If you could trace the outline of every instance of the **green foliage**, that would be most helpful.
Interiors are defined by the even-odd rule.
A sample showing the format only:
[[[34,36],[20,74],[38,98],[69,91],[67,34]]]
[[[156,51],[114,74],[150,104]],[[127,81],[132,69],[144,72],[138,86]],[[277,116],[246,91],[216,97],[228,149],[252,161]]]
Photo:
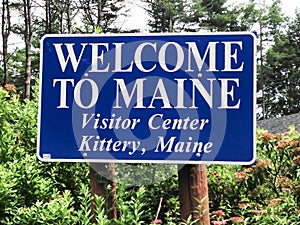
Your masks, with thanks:
[[[81,183],[80,193],[77,196],[78,199],[80,203],[78,209],[76,213],[77,220],[81,222],[79,223],[82,225],[89,225],[92,217],[91,212],[91,205],[92,199],[89,186],[85,183]],[[102,208],[101,202],[97,200],[97,204],[99,208]]]
[[[148,24],[150,27],[151,32],[166,32],[193,31],[205,30],[214,31],[244,31],[250,29],[256,21],[254,10],[255,5],[254,3],[244,4],[240,4],[237,6],[226,6],[227,0],[202,1],[196,0],[191,1],[183,0],[179,1],[159,0],[158,1],[144,0],[147,4],[146,10],[150,17]]]
[[[21,224],[55,224],[68,225],[91,224],[91,206],[92,198],[90,193],[88,164],[80,163],[45,163],[37,162],[35,157],[37,104],[37,92],[33,93],[33,100],[21,101],[10,86],[10,92],[0,88],[0,129],[1,133],[0,152],[1,161],[0,166],[0,224]],[[300,196],[300,135],[292,126],[288,133],[274,135],[262,130],[257,130],[257,152],[258,158],[256,164],[250,166],[221,165],[208,166],[208,175],[211,221],[225,221],[229,224],[254,224],[294,225],[299,224],[300,216],[299,210]],[[149,186],[126,186],[126,177],[118,176],[124,184],[117,184],[117,204],[118,219],[109,220],[106,208],[106,203],[103,197],[95,196],[96,214],[96,224],[117,224],[148,224],[161,221],[165,224],[171,225],[184,224],[198,224],[191,216],[185,221],[180,221],[180,207],[178,195],[178,181],[171,165],[154,170],[151,165],[141,164],[135,168],[127,167],[120,167],[119,171],[134,179],[142,179]],[[143,178],[143,173],[134,172],[147,169],[151,172]],[[157,183],[152,182],[162,176],[169,178]],[[160,210],[157,215],[161,197],[162,198]],[[201,214],[201,206],[197,210]]]
[[[186,5],[186,1],[182,0],[178,1],[172,0],[160,0],[156,1],[148,0],[142,0],[148,5],[145,9],[146,11],[150,16],[148,23],[151,32],[172,32],[181,30],[180,23],[185,17],[186,19],[184,8],[187,4]]]
[[[184,6],[186,9],[188,16],[181,22],[185,23],[184,29],[187,31],[200,31],[207,30],[212,32],[231,31],[249,31],[257,20],[257,10],[255,10],[256,4],[255,2],[233,4],[229,5],[227,0],[217,0],[209,1],[197,0],[193,0],[191,4],[185,4]]]
[[[262,130],[257,130],[257,144],[258,158],[255,165],[249,166],[230,166],[224,169],[226,174],[222,174],[222,170],[218,167],[212,166],[208,169],[210,173],[209,180],[212,220],[217,221],[230,220],[230,218],[243,220],[245,224],[298,224],[300,216],[299,205],[300,200],[299,196],[300,172],[300,147],[299,149],[300,134],[292,127],[289,133],[274,135]]]
[[[22,49],[15,49],[15,51],[11,53],[10,53],[8,61],[8,72],[9,74],[7,82],[8,84],[12,84],[16,87],[16,91],[23,100],[24,96],[24,86],[25,76],[24,78],[25,70],[25,48],[20,48]],[[34,86],[38,77],[39,77],[39,51],[36,50],[31,52],[31,82],[32,86]],[[38,46],[37,40],[35,40],[36,45]]]
[[[116,222],[116,224],[124,225],[129,223],[130,224],[136,224],[138,225],[143,224],[146,222],[144,220],[146,216],[146,206],[147,206],[144,198],[145,196],[145,191],[146,193],[145,187],[142,186],[138,188],[139,189],[128,191],[129,195],[127,200],[123,202],[123,198],[118,198],[122,201],[117,201],[118,210],[120,215],[119,214],[119,218]]]
[[[120,28],[114,25],[119,16],[123,16],[127,14],[124,9],[125,4],[125,0],[105,0],[99,1],[83,0],[79,2],[80,7],[82,10],[82,22],[84,23],[76,27],[77,32],[84,33],[88,33],[95,32],[100,26],[103,33],[109,33],[107,32],[113,33],[120,32]]]
[[[206,198],[200,199],[201,200],[196,199],[198,203],[198,205],[193,211],[194,215],[198,216],[197,217],[197,219],[193,219],[192,213],[186,220],[184,220],[179,224],[182,225],[191,225],[195,224],[195,225],[200,223],[200,225],[205,225],[203,221],[201,221],[201,217],[202,218],[206,215],[208,214],[205,214],[210,212],[203,210],[203,208],[202,206],[204,201],[207,201],[208,196],[204,197]]]
[[[107,225],[111,224],[111,221],[109,220],[105,210],[105,199],[101,196],[95,196],[96,200],[96,217],[96,221],[98,225]]]
[[[0,138],[0,155],[1,159],[0,170],[1,177],[0,184],[0,198],[1,202],[0,217],[0,224],[42,224],[46,219],[46,224],[51,224],[51,221],[62,221],[66,218],[70,217],[75,209],[79,208],[81,203],[79,197],[72,197],[81,195],[81,184],[88,183],[88,166],[84,164],[53,164],[55,163],[44,164],[36,161],[35,151],[36,147],[37,125],[37,92],[33,92],[33,101],[27,100],[23,101],[14,93],[12,85],[9,92],[0,87],[0,129],[1,133]],[[37,91],[37,86],[33,89]],[[47,215],[51,215],[48,220]],[[70,224],[62,222],[60,224]]]
[[[0,88],[0,102],[1,106],[0,111],[0,126],[1,130],[0,143],[0,154],[2,158],[2,162],[13,161],[13,160],[22,158],[27,152],[25,151],[31,151],[33,154],[36,143],[37,121],[36,122],[37,114],[37,103],[26,100],[23,104],[17,95],[12,92],[5,91],[5,90]],[[12,89],[14,87],[9,87]]]
[[[23,101],[15,94],[11,86],[11,92],[0,88],[0,129],[1,133],[0,140],[0,156],[1,158],[0,169],[1,178],[0,183],[0,224],[63,224],[67,225],[72,224],[91,224],[91,197],[89,183],[89,175],[88,164],[78,163],[45,163],[37,162],[35,154],[36,150],[37,122],[37,86],[33,86],[32,101],[27,100]],[[160,215],[169,217],[178,215],[179,205],[176,189],[177,189],[177,182],[175,177],[170,181],[165,181],[162,185],[154,184],[146,189],[143,185],[139,188],[122,185],[118,185],[118,197],[117,202],[119,218],[115,221],[109,220],[104,209],[104,200],[100,197],[96,197],[96,211],[98,215],[96,218],[97,224],[144,224],[149,223],[154,219],[156,210],[158,206],[159,196],[167,196]],[[170,169],[165,166],[163,170],[153,170],[154,180],[159,176],[166,176]],[[178,216],[177,219],[173,218],[165,219],[171,221],[178,221]],[[154,199],[154,194],[157,195]]]
[[[4,89],[0,88],[0,224],[59,224],[63,225],[78,224],[91,225],[91,208],[92,198],[90,193],[88,164],[78,163],[42,163],[36,161],[37,111],[38,85],[33,86],[32,100],[23,100],[25,49],[18,49],[9,55],[8,82]],[[150,16],[149,24],[152,32],[198,31],[203,29],[213,31],[238,31],[250,30],[255,21],[261,25],[263,32],[262,41],[272,45],[267,49],[259,79],[265,78],[266,101],[268,117],[299,112],[300,106],[299,72],[300,64],[299,48],[300,16],[299,10],[285,27],[286,19],[280,9],[280,0],[273,1],[268,7],[263,0],[261,4],[254,1],[243,4],[227,6],[225,0],[204,1],[196,0],[169,1],[165,0],[145,1],[150,5],[146,10]],[[225,221],[229,224],[280,225],[298,225],[300,220],[300,160],[299,133],[292,128],[289,133],[275,135],[259,130],[257,134],[258,160],[254,166],[208,166],[209,194],[212,221]],[[155,219],[160,200],[163,199],[158,217],[165,224],[172,225],[197,223],[191,216],[185,221],[181,221],[177,178],[175,165],[158,165],[138,164],[135,168],[128,166],[119,167],[118,177],[122,184],[118,184],[117,201],[118,219],[109,220],[106,210],[106,203],[103,197],[95,196],[96,204],[96,223],[101,225],[110,224],[149,224]],[[126,3],[122,0],[104,1],[62,1],[44,0],[47,17],[33,17],[33,25],[34,35],[32,57],[32,73],[33,85],[38,76],[39,64],[38,56],[39,38],[41,33],[116,32],[120,29],[112,26]],[[24,27],[21,23],[13,26],[13,33],[24,36]],[[14,8],[12,12],[22,16],[22,3],[12,3]],[[133,185],[137,179],[146,184],[139,187],[127,186],[125,184]],[[77,25],[74,19],[81,12],[83,24]],[[166,180],[160,179],[168,176]]]
[[[280,115],[286,115],[299,112],[300,108],[300,93],[299,80],[300,74],[299,70],[300,66],[300,43],[298,35],[300,31],[300,12],[298,12],[295,18],[290,21],[288,25],[288,33],[280,33],[275,36],[274,40],[275,44],[268,50],[266,57],[266,62],[264,66],[266,101],[267,108],[266,109],[268,117],[274,117]]]
[[[22,207],[17,210],[16,211],[12,219],[8,218],[6,221],[6,225],[20,224],[24,225],[51,224],[74,224],[74,217],[73,198],[70,193],[70,191],[66,191],[61,194],[58,193],[57,190],[53,190],[53,196],[54,198],[45,203],[38,201],[33,205],[28,207]]]
[[[196,3],[196,11],[198,16],[198,20],[200,24],[201,27],[210,31],[223,31],[227,30],[228,24],[228,19],[230,18],[227,14],[225,5],[226,1],[227,0],[218,0],[208,1],[205,0],[201,1],[195,1]]]

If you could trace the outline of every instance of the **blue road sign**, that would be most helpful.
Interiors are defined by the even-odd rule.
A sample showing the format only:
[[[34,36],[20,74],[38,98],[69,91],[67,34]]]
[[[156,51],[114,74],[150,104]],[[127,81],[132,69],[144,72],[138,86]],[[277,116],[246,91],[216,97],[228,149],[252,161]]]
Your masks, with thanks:
[[[237,33],[150,34],[86,35],[46,35],[41,39],[39,123],[37,154],[39,161],[85,162],[171,163],[184,164],[210,163],[223,164],[252,164],[255,160],[255,96],[256,68],[255,57],[256,51],[255,36],[251,33]]]

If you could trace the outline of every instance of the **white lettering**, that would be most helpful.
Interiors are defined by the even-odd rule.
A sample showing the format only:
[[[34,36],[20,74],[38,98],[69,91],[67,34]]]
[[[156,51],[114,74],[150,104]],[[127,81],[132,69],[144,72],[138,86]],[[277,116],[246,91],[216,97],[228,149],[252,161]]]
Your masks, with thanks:
[[[136,106],[133,108],[145,108],[145,106],[143,104],[143,82],[147,79],[136,79],[134,86],[129,96],[129,94],[124,81],[123,79],[114,79],[116,82],[116,102],[114,107],[112,108],[123,108],[120,106],[119,99],[119,93],[121,93],[123,97],[126,107],[128,108],[133,97],[133,95],[136,91]]]
[[[209,53],[209,67],[208,71],[218,71],[216,68],[216,55],[217,57],[216,50],[216,46],[218,42],[209,42],[209,43],[205,51],[203,58],[201,58],[201,56],[198,50],[197,46],[195,42],[186,42],[187,45],[188,43],[188,66],[187,70],[184,71],[189,72],[194,72],[191,65],[191,54],[193,54],[193,56],[197,65],[199,71],[201,71],[202,70],[205,59],[207,57],[208,51]]]
[[[60,105],[56,107],[59,108],[68,108],[70,107],[66,105],[66,101],[67,87],[67,83],[70,82],[73,88],[74,86],[74,79],[53,79],[53,87],[55,87],[56,82],[60,82],[61,86],[60,84]]]
[[[194,109],[199,108],[195,105],[196,103],[196,95],[195,88],[200,92],[204,99],[206,101],[210,108],[214,107],[213,106],[212,99],[213,101],[213,81],[217,80],[215,79],[206,79],[210,81],[210,90],[208,94],[208,92],[199,80],[200,79],[189,79],[192,81],[193,85],[192,98],[193,102],[191,107],[190,108]]]
[[[232,66],[232,58],[234,61],[234,63],[237,63],[237,48],[232,54],[232,45],[238,45],[242,51],[242,43],[241,41],[237,41],[235,42],[222,42],[224,45],[224,69],[221,71],[231,71],[229,72],[238,71],[243,71],[244,62],[242,62],[240,67],[236,69],[233,69]]]
[[[232,101],[234,101],[234,87],[232,86],[231,90],[228,91],[228,85],[229,81],[232,81],[236,83],[237,87],[239,87],[239,80],[238,78],[234,78],[228,79],[222,78],[218,79],[221,81],[221,106],[217,108],[224,109],[238,109],[240,106],[240,98],[238,101],[235,105],[231,106],[228,105],[228,96],[230,96]]]
[[[96,103],[98,99],[99,92],[97,84],[92,80],[90,79],[81,79],[76,85],[74,91],[74,99],[77,105],[82,108],[87,109],[93,107]],[[86,82],[90,84],[91,88],[91,96],[90,103],[87,105],[83,105],[82,101],[81,100],[81,89],[84,82]]]
[[[182,66],[184,61],[184,53],[181,47],[178,43],[174,42],[166,42],[165,45],[164,43],[160,49],[158,59],[161,67],[164,71],[169,72],[175,72],[179,70]],[[169,45],[171,45],[175,46],[176,51],[177,55],[177,59],[175,67],[173,69],[169,69],[166,64],[166,50]]]
[[[154,50],[155,53],[156,51],[156,43],[145,42],[145,43],[140,44],[137,48],[135,52],[135,63],[138,69],[143,72],[149,72],[153,71],[156,67],[156,64],[154,64],[152,68],[148,69],[145,69],[142,64],[142,60],[141,58],[142,52],[145,46],[151,46]]]
[[[175,108],[188,108],[184,106],[184,81],[188,79],[173,79],[177,81],[177,104]]]
[[[172,108],[172,106],[170,104],[168,96],[163,82],[162,79],[159,79],[155,90],[150,104],[148,108],[156,108],[153,105],[154,100],[162,100],[164,105],[162,108]],[[157,96],[158,91],[161,94]]]
[[[107,64],[106,68],[102,69],[102,70],[98,68],[99,62],[102,64],[103,64],[104,56],[104,50],[101,51],[100,55],[98,55],[99,47],[100,46],[104,46],[107,52],[108,50],[108,43],[94,43],[90,44],[92,47],[92,56],[91,68],[90,72],[108,72],[109,70],[109,62],[108,65]]]
[[[132,72],[133,65],[133,61],[132,60],[128,68],[126,69],[122,69],[123,65],[122,67],[122,46],[126,43],[112,43],[116,46],[115,49],[115,69],[111,72]]]
[[[53,44],[54,46],[58,57],[62,72],[65,72],[66,67],[68,62],[71,61],[72,67],[74,72],[76,72],[79,64],[81,60],[84,50],[87,44],[88,43],[82,43],[81,46],[81,51],[79,57],[77,58],[75,54],[73,46],[76,45],[73,43],[67,43],[69,44],[64,44],[66,46],[68,54],[66,59],[65,57],[62,50],[62,46],[63,44]]]

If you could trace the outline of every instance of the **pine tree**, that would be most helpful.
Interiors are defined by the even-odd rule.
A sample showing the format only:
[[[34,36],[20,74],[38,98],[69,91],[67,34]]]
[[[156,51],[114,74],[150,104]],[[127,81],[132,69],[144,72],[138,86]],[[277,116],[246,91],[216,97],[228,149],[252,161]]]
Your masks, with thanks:
[[[173,32],[181,30],[181,21],[183,20],[184,16],[184,6],[186,5],[186,1],[166,0],[144,0],[145,3],[147,3],[147,8],[145,8],[146,11],[150,17],[148,24],[150,27],[150,32]]]
[[[258,114],[258,119],[263,119],[269,117],[271,113],[268,108],[269,108],[270,99],[269,98],[270,94],[268,89],[265,85],[269,85],[268,70],[267,66],[265,66],[266,57],[265,53],[270,47],[274,41],[276,46],[276,38],[278,42],[278,38],[283,35],[283,32],[285,27],[285,23],[287,19],[284,15],[281,10],[281,0],[274,0],[271,5],[267,5],[264,1],[257,5],[256,13],[257,17],[257,23],[259,24],[258,39],[258,52],[259,50],[258,59],[257,88],[262,94],[257,101],[259,106],[262,110],[262,114]]]
[[[191,31],[199,31],[204,30],[213,32],[234,31],[249,31],[253,25],[257,20],[257,16],[258,12],[255,8],[256,4],[252,1],[248,3],[243,3],[228,5],[226,0],[193,0],[191,6],[189,10],[190,12],[186,22],[192,24],[194,24],[193,29],[185,29]]]
[[[266,108],[267,116],[272,117],[300,112],[300,41],[299,37],[300,29],[300,11],[298,11],[295,18],[289,22],[287,33],[281,33],[274,36],[274,45],[267,51],[264,74],[265,78]]]
[[[124,8],[125,2],[124,0],[84,0],[80,2],[80,7],[82,10],[82,18],[83,23],[82,28],[76,27],[80,32],[87,33],[91,33],[98,29],[102,29],[100,31],[104,33],[111,32],[115,33],[120,31],[116,27],[112,26],[113,24],[121,14],[120,15],[120,11]]]

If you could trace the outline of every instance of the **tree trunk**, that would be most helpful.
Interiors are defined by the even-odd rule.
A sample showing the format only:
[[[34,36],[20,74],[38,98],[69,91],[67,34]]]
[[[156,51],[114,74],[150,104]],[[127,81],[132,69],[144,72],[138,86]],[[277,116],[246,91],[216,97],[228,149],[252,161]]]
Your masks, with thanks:
[[[179,186],[180,210],[182,219],[185,220],[191,215],[192,215],[193,220],[200,219],[196,224],[201,225],[210,225],[209,210],[208,187],[206,171],[206,165],[186,165],[178,172]]]
[[[98,0],[97,13],[98,18],[97,21],[97,27],[100,28],[98,27],[102,28],[102,0]]]
[[[45,33],[48,34],[50,33],[51,29],[51,24],[50,20],[51,21],[50,17],[51,13],[50,8],[50,4],[49,0],[45,0]]]
[[[32,31],[31,4],[31,0],[23,0],[24,8],[25,31],[24,34],[25,44],[26,54],[25,52],[26,57],[25,74],[25,98],[30,99],[31,79],[31,55],[32,35]]]
[[[67,23],[67,30],[68,34],[71,34],[72,33],[72,29],[71,16],[71,2],[69,1],[68,0],[66,5],[67,9],[67,19],[66,17]]]
[[[3,0],[2,3],[2,24],[1,28],[2,34],[2,45],[3,63],[3,79],[2,83],[3,87],[7,82],[8,76],[8,65],[7,67],[8,61],[8,38],[10,34],[11,29],[10,12],[8,1],[9,0]]]
[[[114,177],[115,175],[115,164],[113,163],[106,164],[102,163],[91,163],[90,168],[90,182],[91,192],[92,196],[96,195],[101,196],[106,200],[106,211],[108,215],[108,218],[111,219],[117,218],[116,201],[116,182]],[[93,198],[92,207],[92,223],[96,223],[95,202]],[[111,186],[111,190],[108,190],[107,187],[109,185]]]

